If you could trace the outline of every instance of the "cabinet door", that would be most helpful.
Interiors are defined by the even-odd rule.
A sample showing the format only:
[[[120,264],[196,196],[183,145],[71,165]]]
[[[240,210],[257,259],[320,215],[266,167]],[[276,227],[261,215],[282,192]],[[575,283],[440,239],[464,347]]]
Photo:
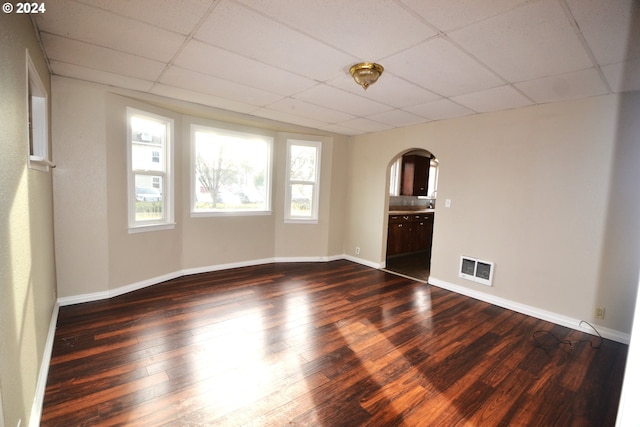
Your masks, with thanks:
[[[405,245],[406,235],[406,226],[401,222],[396,223],[389,223],[388,229],[387,252],[388,256],[400,254],[405,250],[403,246]]]
[[[420,218],[417,223],[418,234],[417,232],[419,243],[419,250],[428,250],[431,248],[433,229],[433,214],[425,214],[420,216]]]
[[[408,237],[407,245],[405,248],[405,252],[415,252],[420,250],[420,221],[419,223],[420,215],[413,215],[406,218],[409,232]]]
[[[413,190],[413,196],[426,196],[428,191],[428,184],[430,165],[430,158],[420,156],[416,156],[415,163],[414,177]]]
[[[404,196],[413,196],[414,181],[415,171],[415,162],[414,158],[417,156],[403,156],[402,159],[401,184],[400,194]]]
[[[402,158],[401,190],[400,191],[401,195],[408,196],[426,196],[428,189],[428,182],[430,166],[430,159],[427,157],[415,155],[407,155]]]
[[[430,267],[431,257],[431,252],[433,236],[434,222],[434,214],[426,214],[422,216],[426,228],[425,231],[425,243],[428,254],[427,256],[428,264]]]
[[[416,223],[415,228],[416,226],[416,251],[423,250],[427,249],[428,247],[429,236],[428,235],[429,231],[428,230],[428,226],[424,220],[420,220],[420,221]]]

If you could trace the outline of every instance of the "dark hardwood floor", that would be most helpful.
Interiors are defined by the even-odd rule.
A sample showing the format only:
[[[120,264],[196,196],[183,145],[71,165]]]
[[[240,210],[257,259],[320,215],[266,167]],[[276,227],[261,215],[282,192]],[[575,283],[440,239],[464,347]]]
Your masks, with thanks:
[[[146,426],[412,426],[614,426],[627,346],[606,340],[595,350],[587,342],[539,348],[532,336],[535,331],[548,331],[561,340],[592,340],[597,338],[412,280],[345,261],[323,263],[271,264],[188,276],[107,300],[64,307],[60,310],[42,416],[42,426],[86,426],[109,425]]]

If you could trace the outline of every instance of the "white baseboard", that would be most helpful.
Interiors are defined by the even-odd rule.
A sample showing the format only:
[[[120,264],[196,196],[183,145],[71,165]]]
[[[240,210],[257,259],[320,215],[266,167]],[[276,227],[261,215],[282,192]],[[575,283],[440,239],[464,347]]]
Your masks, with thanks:
[[[29,427],[39,427],[41,418],[45,392],[55,335],[59,309],[59,305],[56,303],[53,308],[52,314],[45,344],[41,363],[37,380],[36,387],[29,423]]]
[[[192,268],[188,268],[158,276],[131,284],[112,289],[105,291],[58,298],[57,302],[60,306],[64,306],[107,299],[154,285],[169,280],[187,275],[211,272],[243,267],[253,266],[271,263],[298,262],[325,262],[347,258],[343,255],[334,255],[336,256],[318,257],[277,257],[214,265]],[[379,268],[370,264],[364,264],[375,268]]]
[[[58,305],[63,306],[106,299],[137,290],[185,275],[195,274],[272,263],[297,262],[325,262],[342,259],[350,261],[376,269],[385,268],[384,263],[378,263],[345,254],[325,257],[278,257],[215,265],[193,268],[188,268],[106,291],[59,298]],[[587,326],[580,326],[581,319],[576,319],[556,313],[506,299],[431,277],[427,282],[433,285],[492,304],[570,328],[593,334],[593,330]],[[626,344],[631,340],[629,334],[607,328],[595,324],[602,337]]]
[[[245,261],[233,263],[220,264],[201,267],[191,268],[184,269],[178,272],[176,278],[185,275],[198,274],[237,268],[266,264],[275,262],[273,258],[264,258],[266,259],[261,259]]]
[[[429,284],[464,295],[501,307],[543,320],[594,335],[596,333],[587,325],[581,325],[582,319],[577,319],[524,304],[488,294],[442,280],[436,278],[430,277],[428,281]],[[625,344],[629,344],[630,338],[629,334],[594,324],[600,334],[604,338]]]
[[[385,268],[384,263],[378,263],[367,260],[357,257],[355,257],[351,255],[344,254],[339,258],[344,259],[360,264],[373,268],[378,269]]]
[[[60,297],[57,301],[60,306],[64,306],[107,299],[147,287],[169,280],[179,277],[185,274],[181,271],[166,274],[124,286],[104,291],[65,297]]]

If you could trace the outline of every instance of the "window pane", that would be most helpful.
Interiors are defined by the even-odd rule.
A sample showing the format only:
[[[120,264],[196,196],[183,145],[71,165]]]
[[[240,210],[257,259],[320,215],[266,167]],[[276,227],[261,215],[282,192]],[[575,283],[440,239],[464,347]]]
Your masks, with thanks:
[[[439,163],[431,159],[430,167],[428,183],[428,189],[427,196],[432,198],[436,198],[437,186],[438,164]]]
[[[246,134],[236,134],[219,133],[214,130],[199,129],[194,132],[194,143],[195,151],[194,166],[195,200],[193,208],[193,212],[238,211],[267,211],[269,207],[269,191],[270,143],[264,138]]]
[[[315,176],[316,148],[311,146],[291,145],[290,150],[290,181],[308,181],[315,182]]]
[[[134,116],[131,120],[132,154],[132,170],[141,170],[164,171],[165,167],[165,152],[164,148],[166,143],[167,125],[163,123],[148,119]]]
[[[163,219],[163,204],[162,177],[158,176],[145,175],[135,174],[135,221],[155,221]]]
[[[291,200],[290,215],[293,217],[311,217],[313,212],[312,208],[313,206],[313,197],[314,185],[300,184],[293,184],[291,187]]]

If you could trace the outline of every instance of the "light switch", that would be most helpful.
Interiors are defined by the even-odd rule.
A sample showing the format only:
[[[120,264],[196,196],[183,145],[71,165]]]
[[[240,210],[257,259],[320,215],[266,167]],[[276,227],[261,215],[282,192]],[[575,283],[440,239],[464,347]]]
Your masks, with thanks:
[[[451,199],[446,199],[445,202],[445,207],[447,208],[451,207]]]

